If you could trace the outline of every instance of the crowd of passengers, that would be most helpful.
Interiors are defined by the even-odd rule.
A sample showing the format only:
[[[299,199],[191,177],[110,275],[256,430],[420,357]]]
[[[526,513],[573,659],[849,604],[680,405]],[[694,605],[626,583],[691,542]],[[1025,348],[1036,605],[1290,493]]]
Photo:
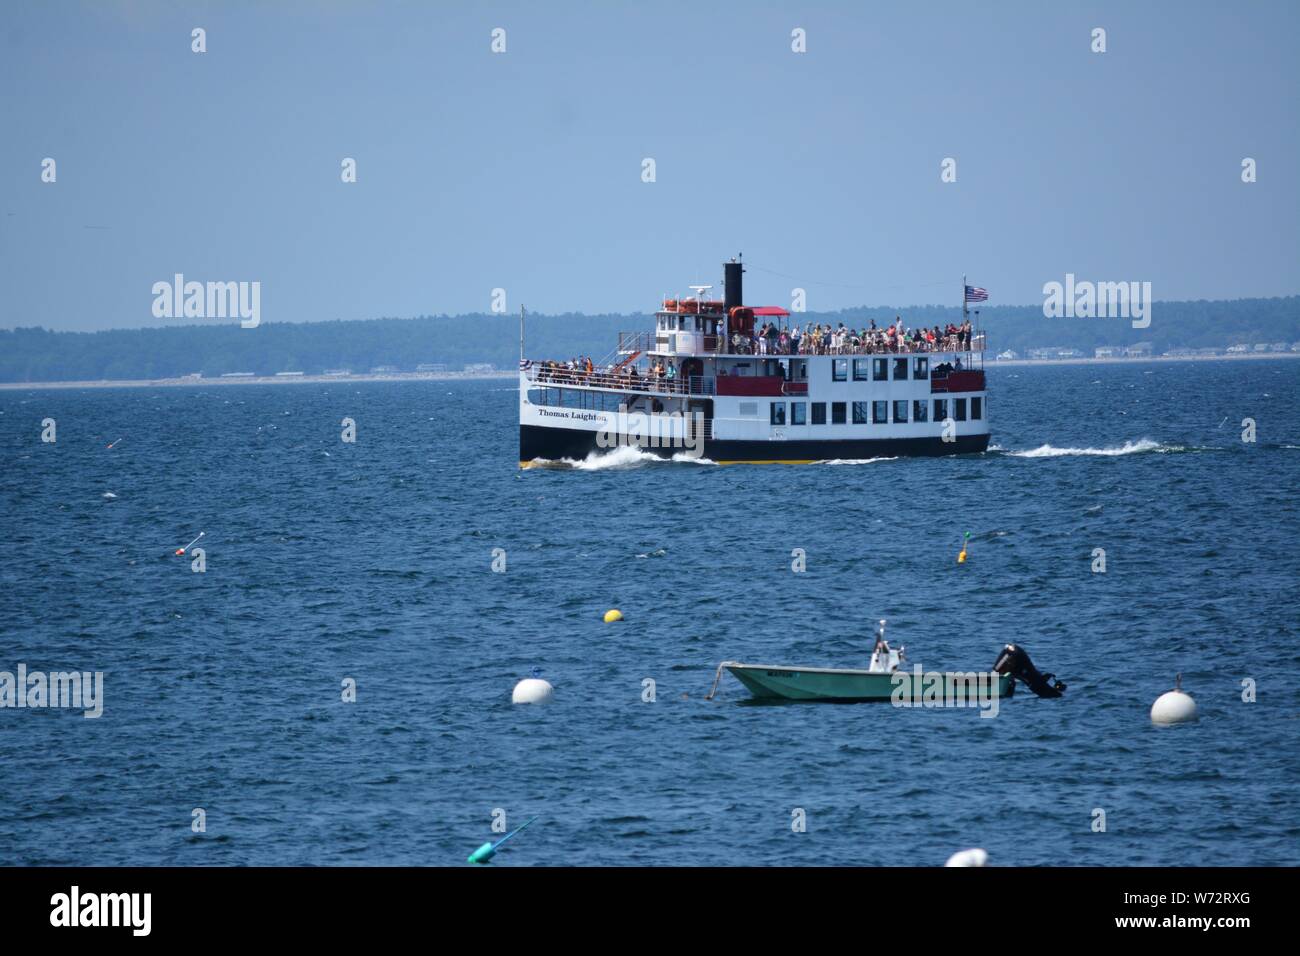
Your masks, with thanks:
[[[545,361],[541,363],[536,376],[538,381],[575,384],[597,384],[607,387],[638,388],[652,382],[670,392],[678,376],[677,368],[670,362],[654,359],[643,373],[634,362],[619,366],[613,363],[599,369],[589,356],[581,356],[566,361]]]
[[[942,329],[937,325],[932,328],[905,328],[900,316],[895,322],[880,329],[872,319],[869,326],[860,330],[847,328],[841,323],[836,326],[816,324],[801,332],[799,326],[787,330],[769,322],[754,330],[748,338],[736,332],[731,337],[732,351],[736,353],[769,355],[806,354],[825,355],[944,351],[967,351],[971,349],[972,327],[969,319],[958,325],[950,323]]]

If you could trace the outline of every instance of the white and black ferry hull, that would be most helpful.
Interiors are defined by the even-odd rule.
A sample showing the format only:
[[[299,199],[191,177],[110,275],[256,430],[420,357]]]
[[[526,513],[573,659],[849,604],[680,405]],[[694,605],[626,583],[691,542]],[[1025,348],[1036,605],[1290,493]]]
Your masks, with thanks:
[[[692,449],[676,443],[667,447],[647,447],[634,437],[612,433],[601,434],[587,429],[520,424],[519,462],[524,468],[537,461],[583,460],[592,454],[604,454],[623,446],[630,446],[665,459],[681,455],[704,458],[717,463],[777,463],[800,464],[832,460],[857,460],[898,457],[933,457],[947,455],[980,453],[987,450],[990,438],[989,432],[955,436],[951,442],[937,436],[823,439],[738,440],[705,438]]]

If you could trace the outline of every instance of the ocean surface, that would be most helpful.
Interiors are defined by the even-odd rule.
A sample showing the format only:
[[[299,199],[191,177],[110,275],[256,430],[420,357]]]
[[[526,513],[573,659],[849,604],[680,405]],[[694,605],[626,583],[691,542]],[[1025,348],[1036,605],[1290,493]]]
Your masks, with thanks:
[[[510,381],[0,391],[0,671],[103,671],[103,717],[87,720],[79,709],[0,709],[0,864],[458,864],[493,835],[494,809],[512,826],[539,819],[502,849],[494,865],[940,865],[956,849],[985,847],[993,865],[1293,865],[1300,837],[1300,361],[1278,360],[1002,368],[989,372],[993,449],[981,456],[789,466],[735,466],[647,461],[626,450],[599,464],[519,471],[515,385]],[[1038,700],[1022,689],[989,720],[974,709],[898,709],[885,705],[755,705],[731,676],[706,700],[719,661],[865,667],[877,618],[913,661],[933,670],[986,670],[1010,640],[1069,685],[1062,700]],[[1148,709],[1179,673],[1200,707],[1196,724],[1156,729]],[[512,707],[511,688],[537,666],[556,689],[549,707]],[[173,553],[204,531],[205,572]],[[342,418],[356,420],[356,443],[341,441]],[[56,420],[56,443],[41,442],[42,419]],[[1242,442],[1243,418],[1256,420],[1257,441]],[[806,552],[806,572],[791,572],[794,548]],[[1105,549],[1106,573],[1093,573],[1095,548]],[[969,561],[954,560],[968,530]]]

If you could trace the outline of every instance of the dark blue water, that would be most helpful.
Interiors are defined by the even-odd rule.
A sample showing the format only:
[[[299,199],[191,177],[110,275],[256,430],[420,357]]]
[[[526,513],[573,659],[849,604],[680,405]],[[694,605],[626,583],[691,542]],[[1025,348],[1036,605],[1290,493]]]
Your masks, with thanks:
[[[517,470],[515,390],[509,381],[0,392],[0,669],[104,671],[104,715],[95,721],[71,710],[0,709],[0,864],[456,864],[489,837],[494,807],[513,825],[541,816],[497,857],[500,864],[941,864],[953,850],[982,845],[996,864],[1291,864],[1300,834],[1299,586],[1300,361],[1273,361],[994,369],[988,402],[996,449],[979,457],[796,467],[650,463],[598,470]],[[1010,639],[1070,684],[1061,701],[1018,695],[989,720],[972,710],[899,710],[883,705],[754,706],[729,676],[717,700],[704,700],[719,660],[863,666],[879,617],[913,660],[936,670],[987,668]],[[1178,673],[1201,707],[1197,724],[1156,730],[1147,711]],[[557,688],[551,707],[512,708],[510,688],[536,665]],[[170,554],[204,530],[207,572]],[[42,418],[57,419],[57,444],[39,442]],[[357,420],[357,443],[339,440],[343,416]],[[1242,418],[1258,421],[1258,442],[1241,442]],[[807,573],[791,573],[791,549],[806,549]],[[972,531],[969,562],[954,564],[964,531]],[[807,833],[791,832],[792,809],[806,811]],[[491,572],[493,548],[506,550],[507,572]],[[1258,702],[1242,702],[1243,679],[1257,681]],[[1107,573],[1090,571],[1096,547],[1106,549]],[[343,679],[356,679],[357,702],[341,701]],[[191,832],[193,809],[206,810],[206,833]],[[642,702],[643,679],[656,680],[656,702]],[[1106,811],[1106,833],[1092,832],[1095,807]],[[623,609],[624,624],[601,623],[609,607]]]

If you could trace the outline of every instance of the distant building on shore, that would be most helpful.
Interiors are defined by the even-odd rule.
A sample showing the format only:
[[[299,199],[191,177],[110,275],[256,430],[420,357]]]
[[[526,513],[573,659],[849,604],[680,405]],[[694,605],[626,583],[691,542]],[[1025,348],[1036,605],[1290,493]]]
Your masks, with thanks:
[[[223,378],[248,378],[255,377],[255,373],[251,372],[230,372],[226,373],[222,373],[220,377]]]
[[[275,377],[300,377],[304,375],[303,371],[283,371],[275,373]]]
[[[1122,351],[1120,347],[1112,346],[1096,347],[1094,354],[1096,358],[1112,358],[1119,357]]]
[[[351,375],[350,369],[326,369],[323,374],[327,376],[347,376]]]
[[[416,370],[418,372],[440,373],[448,371],[448,366],[444,363],[425,363],[417,365]]]
[[[496,371],[495,366],[490,363],[473,363],[464,365],[464,372],[474,374],[491,373]]]
[[[396,366],[388,365],[381,365],[370,369],[370,373],[381,374],[389,374],[398,372],[399,370]]]
[[[995,357],[999,360],[1017,360],[1018,354],[1014,351],[1009,349],[999,354]]]

